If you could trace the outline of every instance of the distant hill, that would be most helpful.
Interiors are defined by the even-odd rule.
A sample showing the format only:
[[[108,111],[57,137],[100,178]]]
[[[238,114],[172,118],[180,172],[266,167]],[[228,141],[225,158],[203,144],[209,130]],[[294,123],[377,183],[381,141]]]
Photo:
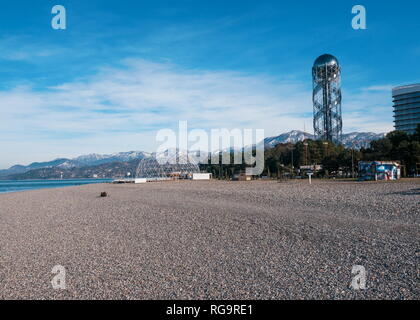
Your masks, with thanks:
[[[74,167],[70,168],[54,167],[35,169],[22,173],[8,175],[6,179],[15,180],[42,179],[60,179],[93,178],[107,178],[111,179],[116,178],[122,178],[126,177],[128,172],[130,172],[130,176],[134,176],[139,162],[140,161],[136,159],[126,162],[125,161],[106,163],[93,166]]]
[[[9,175],[14,174],[18,174],[26,172],[32,170],[43,168],[50,168],[59,166],[68,161],[71,161],[68,159],[57,159],[52,161],[46,162],[34,162],[27,166],[20,165],[16,165],[4,170],[0,170],[0,177],[8,176]]]
[[[56,168],[61,170],[66,169],[79,168],[89,166],[93,166],[110,163],[117,162],[128,162],[134,160],[138,160],[151,155],[145,152],[137,151],[133,151],[129,152],[123,152],[105,155],[94,154],[84,155],[71,159],[62,158],[47,162],[36,162],[31,164],[27,166],[19,165],[12,166],[10,169],[0,170],[0,178],[12,175],[21,174],[28,172],[32,170],[41,169],[47,169]]]
[[[71,159],[62,158],[47,162],[36,162],[27,166],[21,165],[16,165],[4,170],[0,170],[0,179],[11,179],[15,180],[26,179],[94,178],[113,178],[124,177],[128,171],[133,175],[140,160],[151,156],[154,154],[140,151],[129,151],[103,155],[95,153],[81,156]],[[264,141],[265,148],[272,148],[281,143],[295,143],[309,139],[314,139],[314,135],[301,131],[295,130],[273,137],[266,138]],[[343,144],[347,147],[353,147],[359,149],[363,147],[368,147],[371,141],[383,138],[386,134],[366,133],[361,133],[356,132],[343,135]],[[225,153],[231,149],[220,151]],[[197,152],[190,151],[189,154]],[[252,146],[244,148],[246,149]]]

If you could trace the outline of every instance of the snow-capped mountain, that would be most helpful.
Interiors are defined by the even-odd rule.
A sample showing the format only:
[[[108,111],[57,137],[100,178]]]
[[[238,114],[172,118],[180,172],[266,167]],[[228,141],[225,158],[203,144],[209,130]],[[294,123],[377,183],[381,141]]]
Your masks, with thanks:
[[[309,133],[297,130],[294,130],[289,132],[281,134],[277,136],[265,138],[264,141],[259,142],[258,145],[260,147],[263,142],[265,149],[275,148],[276,145],[281,144],[290,143],[294,144],[308,139],[315,140],[315,136]],[[363,147],[365,148],[369,147],[371,141],[377,140],[385,137],[385,133],[379,133],[379,134],[370,132],[364,133],[356,132],[352,132],[354,133],[343,134],[342,138],[342,142],[345,147],[359,149]],[[226,149],[213,152],[213,154],[217,154],[227,152],[232,152],[241,151],[241,149],[234,149]],[[242,149],[246,151],[251,149],[251,147],[255,147],[255,145],[249,145]]]
[[[77,166],[97,165],[106,163],[115,162],[127,162],[132,160],[139,159],[150,156],[150,153],[139,151],[132,151],[128,152],[122,152],[102,155],[93,153],[94,154],[83,155],[73,159],[71,161]]]
[[[295,143],[309,139],[314,139],[313,135],[302,131],[296,130],[294,130],[287,133],[281,134],[277,136],[273,137],[269,137],[264,140],[264,144],[266,148],[270,148],[274,147],[279,144],[284,143]]]
[[[342,139],[343,145],[349,148],[353,147],[354,148],[359,149],[363,147],[369,147],[370,142],[376,140],[380,139],[385,137],[385,133],[378,133],[380,134],[369,132],[352,132],[354,133],[343,134]],[[264,142],[266,148],[270,148],[274,147],[279,144],[284,143],[295,143],[309,139],[314,139],[314,135],[299,130],[295,130],[290,132],[282,134],[278,136],[266,138]]]
[[[378,140],[384,138],[386,134],[384,133],[378,133],[380,134],[369,132],[365,133],[353,132],[354,133],[343,134],[343,137],[342,142],[346,147],[350,148],[354,148],[358,149],[363,148],[368,148],[371,142],[375,140]]]
[[[172,161],[175,159],[179,159],[176,161],[189,161],[193,162],[196,161],[201,162],[198,160],[203,159],[208,159],[208,158],[211,154],[205,151],[195,150],[183,150],[176,148],[172,148],[166,150],[162,152],[158,152],[150,154],[150,156],[155,158],[159,160],[160,159],[165,159],[165,161]]]

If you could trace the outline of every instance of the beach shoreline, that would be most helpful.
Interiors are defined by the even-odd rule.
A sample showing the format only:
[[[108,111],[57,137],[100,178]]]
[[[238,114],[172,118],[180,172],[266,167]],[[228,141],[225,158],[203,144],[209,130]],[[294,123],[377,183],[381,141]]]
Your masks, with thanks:
[[[26,180],[0,180],[0,194],[17,192],[21,192],[33,190],[46,189],[60,188],[72,186],[76,186],[88,184],[101,183],[109,183],[113,181],[112,179],[45,179],[41,180],[37,179],[30,179]]]

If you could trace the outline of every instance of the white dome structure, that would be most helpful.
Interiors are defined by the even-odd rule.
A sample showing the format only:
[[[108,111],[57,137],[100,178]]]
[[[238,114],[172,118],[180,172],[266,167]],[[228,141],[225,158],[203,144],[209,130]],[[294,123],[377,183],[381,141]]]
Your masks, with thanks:
[[[174,179],[191,179],[194,173],[200,173],[199,165],[190,157],[186,154],[182,154],[179,152],[175,152],[172,154],[155,156],[142,159],[139,164],[136,171],[136,179],[147,179],[147,181],[171,180]]]

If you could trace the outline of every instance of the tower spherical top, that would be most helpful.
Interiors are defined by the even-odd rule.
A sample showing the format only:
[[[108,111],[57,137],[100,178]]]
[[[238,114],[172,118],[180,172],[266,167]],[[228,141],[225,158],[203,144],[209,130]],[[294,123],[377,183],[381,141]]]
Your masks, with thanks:
[[[334,56],[329,54],[325,54],[320,56],[315,60],[314,65],[314,67],[318,67],[328,65],[339,65],[338,59]]]

